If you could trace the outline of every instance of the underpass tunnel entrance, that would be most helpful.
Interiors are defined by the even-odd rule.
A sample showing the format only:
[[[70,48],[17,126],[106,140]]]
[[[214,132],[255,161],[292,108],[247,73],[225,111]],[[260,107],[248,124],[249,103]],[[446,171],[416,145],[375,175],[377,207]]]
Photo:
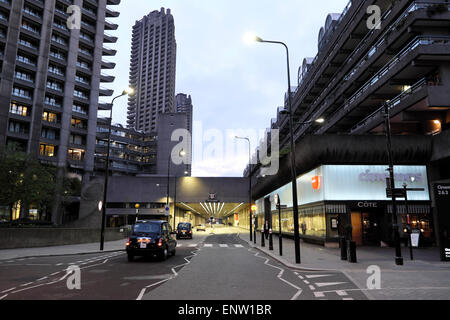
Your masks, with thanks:
[[[175,226],[183,222],[188,222],[195,226],[202,225],[209,226],[211,218],[215,219],[212,224],[238,227],[240,226],[240,212],[244,211],[248,212],[250,207],[248,203],[228,202],[230,203],[220,202],[211,202],[203,201],[205,202],[192,203],[177,202],[175,214]]]

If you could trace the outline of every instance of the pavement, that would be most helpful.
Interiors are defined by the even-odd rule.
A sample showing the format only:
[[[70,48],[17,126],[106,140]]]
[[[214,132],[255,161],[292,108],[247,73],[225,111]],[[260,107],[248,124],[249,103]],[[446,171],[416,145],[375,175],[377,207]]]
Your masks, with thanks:
[[[265,239],[265,247],[261,247],[261,232],[257,233],[256,244],[250,241],[249,231],[236,228],[240,238],[256,249],[276,260],[285,266],[297,271],[341,271],[351,279],[370,299],[379,300],[402,300],[406,299],[419,300],[446,300],[450,299],[450,263],[441,262],[438,248],[415,248],[413,252],[415,260],[411,261],[409,248],[402,248],[402,255],[404,259],[404,266],[396,266],[394,259],[395,248],[367,247],[357,248],[357,258],[358,262],[354,264],[340,259],[340,249],[327,248],[318,245],[301,242],[301,264],[296,264],[295,258],[294,241],[283,237],[283,256],[279,256],[279,244],[277,235],[273,235],[273,251],[269,251],[269,242]],[[373,290],[368,290],[368,280],[371,275],[370,268],[375,267],[380,270],[381,282],[381,287]]]
[[[100,251],[100,242],[92,243],[71,245],[44,247],[11,249],[4,249],[0,250],[0,261],[20,258],[53,256],[76,255],[84,254],[105,253],[121,251],[125,251],[125,245],[126,239],[115,241],[105,242],[104,247],[104,251]]]

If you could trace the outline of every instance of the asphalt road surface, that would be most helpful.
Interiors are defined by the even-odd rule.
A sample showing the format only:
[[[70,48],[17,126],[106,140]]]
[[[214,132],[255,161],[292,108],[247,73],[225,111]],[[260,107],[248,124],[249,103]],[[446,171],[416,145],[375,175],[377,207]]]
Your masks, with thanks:
[[[128,262],[124,252],[70,256],[31,258],[0,261],[0,300],[262,300],[367,300],[365,296],[350,279],[340,272],[295,272],[283,266],[254,249],[250,248],[234,234],[226,234],[222,230],[222,234],[201,233],[192,240],[180,240],[176,255],[163,262],[153,259],[136,258],[134,262]],[[70,290],[67,285],[72,275],[66,271],[72,266],[80,267],[80,289]]]

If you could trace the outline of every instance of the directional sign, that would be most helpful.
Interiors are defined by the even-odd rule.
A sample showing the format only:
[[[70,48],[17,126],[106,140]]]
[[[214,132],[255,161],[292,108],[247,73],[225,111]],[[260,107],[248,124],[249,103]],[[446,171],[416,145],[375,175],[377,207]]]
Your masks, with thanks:
[[[438,219],[439,229],[438,227],[440,242],[441,260],[443,261],[450,262],[450,216],[448,213],[448,208],[450,208],[450,183],[439,183],[434,185],[434,191],[436,200],[436,204],[438,213]]]
[[[405,198],[406,196],[405,189],[394,189],[394,193],[396,198]],[[393,198],[393,196],[392,189],[388,188],[386,191],[387,198]]]

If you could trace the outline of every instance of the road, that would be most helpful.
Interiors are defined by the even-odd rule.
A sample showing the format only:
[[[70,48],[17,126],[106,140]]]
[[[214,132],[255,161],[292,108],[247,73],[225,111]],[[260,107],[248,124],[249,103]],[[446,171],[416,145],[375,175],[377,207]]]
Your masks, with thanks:
[[[124,252],[67,256],[17,259],[0,262],[0,300],[258,300],[262,301],[273,300],[366,300],[366,297],[347,276],[339,272],[299,272],[288,269],[254,249],[250,248],[234,234],[216,230],[217,234],[201,233],[192,240],[180,240],[176,255],[163,262],[152,259],[139,258],[129,263]],[[71,266],[78,266],[81,271],[81,290],[69,290],[67,284],[69,276],[66,270]]]

